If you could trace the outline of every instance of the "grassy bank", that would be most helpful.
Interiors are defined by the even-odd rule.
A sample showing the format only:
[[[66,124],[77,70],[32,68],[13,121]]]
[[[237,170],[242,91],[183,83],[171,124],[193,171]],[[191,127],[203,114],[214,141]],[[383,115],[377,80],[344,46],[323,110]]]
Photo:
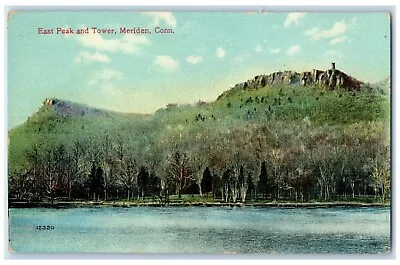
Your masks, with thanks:
[[[390,207],[390,200],[384,203],[380,202],[376,202],[368,203],[360,201],[342,201],[312,202],[279,202],[273,201],[237,203],[230,203],[211,201],[173,201],[166,204],[164,203],[152,201],[147,202],[141,201],[69,201],[71,202],[63,201],[59,201],[55,202],[15,202],[9,203],[9,208],[68,208],[91,207],[120,207],[124,208],[135,207],[141,207],[145,206],[150,207],[173,207],[177,206],[184,207],[190,206],[209,207],[218,207],[222,206],[239,207],[244,207],[248,206],[253,207],[271,207],[294,208],[316,208],[339,207]]]

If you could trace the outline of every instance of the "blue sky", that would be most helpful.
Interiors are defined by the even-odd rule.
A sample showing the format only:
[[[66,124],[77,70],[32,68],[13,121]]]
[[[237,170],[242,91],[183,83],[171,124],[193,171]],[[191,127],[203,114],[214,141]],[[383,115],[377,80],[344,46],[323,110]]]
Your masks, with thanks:
[[[116,111],[150,113],[170,103],[193,103],[199,100],[211,101],[236,83],[244,81],[256,75],[281,70],[307,71],[314,68],[327,69],[332,61],[336,62],[337,68],[363,81],[371,82],[381,80],[390,76],[390,22],[388,13],[289,13],[183,12],[172,13],[168,12],[32,12],[15,13],[9,16],[7,37],[8,55],[8,127],[12,128],[22,123],[39,108],[45,98],[53,97],[69,100]],[[118,33],[109,35],[102,34],[38,35],[38,28],[54,29],[58,27],[77,29],[94,27],[115,29]],[[175,34],[119,34],[119,27],[139,27],[153,29],[157,26],[173,30]]]

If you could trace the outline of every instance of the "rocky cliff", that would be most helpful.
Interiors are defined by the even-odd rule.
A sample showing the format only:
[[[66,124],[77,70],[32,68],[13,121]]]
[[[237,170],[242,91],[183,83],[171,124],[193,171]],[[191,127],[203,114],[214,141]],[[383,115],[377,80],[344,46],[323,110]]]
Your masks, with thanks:
[[[244,90],[255,90],[266,86],[281,85],[303,86],[310,85],[315,85],[323,89],[332,90],[342,88],[353,91],[359,91],[364,83],[354,78],[339,70],[335,69],[334,64],[331,69],[325,71],[316,69],[307,72],[281,71],[265,75],[258,75],[253,78],[242,83],[237,84],[229,91]]]

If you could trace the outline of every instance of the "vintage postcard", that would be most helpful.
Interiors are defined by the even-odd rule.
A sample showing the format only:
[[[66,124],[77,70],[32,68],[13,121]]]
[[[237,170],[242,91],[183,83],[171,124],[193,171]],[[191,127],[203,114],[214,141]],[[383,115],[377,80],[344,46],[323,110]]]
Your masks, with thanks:
[[[242,12],[56,11],[25,11],[11,10],[7,20],[8,168],[8,249],[13,253],[125,253],[224,254],[228,253],[277,255],[308,254],[376,254],[386,258],[392,251],[391,220],[391,14],[386,12]]]

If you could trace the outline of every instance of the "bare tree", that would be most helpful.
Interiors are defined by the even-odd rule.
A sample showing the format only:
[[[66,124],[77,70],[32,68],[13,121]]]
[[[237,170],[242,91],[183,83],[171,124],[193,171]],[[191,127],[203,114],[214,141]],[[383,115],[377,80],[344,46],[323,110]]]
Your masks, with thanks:
[[[132,196],[133,198],[133,190],[137,180],[138,168],[134,159],[131,152],[128,151],[122,140],[117,141],[116,152],[116,160],[114,164],[117,174],[117,183],[125,188],[127,193],[127,200],[129,201]]]
[[[180,151],[176,150],[170,159],[170,167],[169,171],[173,181],[177,184],[178,196],[180,199],[182,194],[183,189],[190,185],[194,180],[195,182],[194,173],[190,165],[190,159],[187,153]]]
[[[383,162],[379,163],[378,159],[374,159],[372,168],[372,172],[371,172],[375,187],[379,188],[381,193],[382,203],[386,202],[385,201],[385,195],[389,190],[390,192],[390,170],[387,162]]]

